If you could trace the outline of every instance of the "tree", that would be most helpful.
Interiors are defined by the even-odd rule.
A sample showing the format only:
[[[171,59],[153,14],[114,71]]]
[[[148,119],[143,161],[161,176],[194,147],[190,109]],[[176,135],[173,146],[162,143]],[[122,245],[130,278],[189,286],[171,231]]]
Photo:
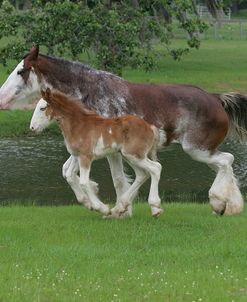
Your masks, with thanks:
[[[0,49],[0,63],[5,64],[8,59],[20,59],[25,49],[27,50],[33,43],[39,43],[45,50],[49,54],[67,55],[75,59],[79,57],[82,52],[92,53],[96,59],[99,67],[121,74],[122,68],[127,65],[134,67],[139,66],[149,70],[155,66],[156,58],[159,53],[154,46],[154,41],[161,43],[163,47],[162,54],[170,54],[177,60],[189,48],[175,49],[170,47],[170,41],[172,37],[172,23],[174,19],[188,34],[188,47],[199,47],[200,43],[198,33],[203,32],[207,26],[197,17],[194,1],[184,0],[159,0],[154,1],[148,0],[127,0],[119,1],[109,0],[101,1],[97,0],[73,1],[34,1],[31,8],[21,11],[17,10],[9,1],[4,0],[0,10],[0,38],[7,37],[9,42]]]

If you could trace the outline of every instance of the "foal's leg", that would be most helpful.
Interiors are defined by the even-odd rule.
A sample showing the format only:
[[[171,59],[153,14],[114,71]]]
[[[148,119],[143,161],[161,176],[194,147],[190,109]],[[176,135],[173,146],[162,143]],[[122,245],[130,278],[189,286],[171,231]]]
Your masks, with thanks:
[[[159,216],[162,212],[160,199],[158,191],[158,185],[160,177],[161,169],[161,165],[157,162],[155,162],[147,158],[140,160],[132,156],[125,155],[127,160],[134,170],[136,174],[136,178],[134,182],[127,192],[122,195],[119,205],[110,211],[116,216],[118,213],[119,217],[125,211],[129,204],[131,204],[137,193],[142,184],[145,182],[149,175],[151,175],[151,184],[149,196],[148,201],[151,207],[151,211],[153,216]]]
[[[135,173],[136,177],[133,183],[125,193],[123,193],[115,207],[111,209],[111,213],[108,217],[118,218],[122,217],[120,218],[126,217],[126,213],[128,212],[130,206],[132,209],[132,202],[138,193],[139,188],[141,187],[144,182],[148,179],[149,175],[142,169],[136,166],[131,163],[129,163],[130,165],[133,169]]]
[[[110,210],[108,206],[101,202],[95,193],[94,189],[92,187],[89,177],[90,176],[91,162],[88,158],[84,156],[80,156],[79,162],[80,168],[80,184],[83,190],[88,197],[91,203],[91,205],[93,209],[98,211],[107,216],[110,212]]]
[[[216,172],[216,177],[209,191],[210,204],[214,211],[216,213],[221,215],[226,214],[236,214],[241,212],[244,204],[242,196],[238,187],[237,182],[233,174],[232,165],[234,158],[232,154],[218,151],[215,151],[213,154],[208,151],[204,151],[196,149],[188,148],[183,147],[186,152],[191,155],[193,159],[206,163]]]
[[[161,201],[159,195],[158,188],[161,172],[162,167],[161,167],[160,163],[151,160],[147,158],[146,159],[140,162],[139,165],[144,169],[150,173],[151,177],[151,183],[149,195],[148,200],[151,210],[152,216],[158,217],[163,211],[161,208]]]
[[[116,205],[118,205],[120,201],[120,198],[123,194],[125,192],[130,188],[130,179],[125,175],[124,170],[123,164],[122,157],[120,153],[114,153],[112,154],[107,156],[107,158],[110,168],[114,186],[116,191],[117,199]],[[132,214],[132,207],[130,204],[126,213],[126,216],[131,216]]]
[[[64,177],[71,187],[75,194],[78,202],[83,204],[87,208],[91,209],[92,207],[91,203],[87,195],[85,194],[80,185],[78,174],[79,170],[79,166],[77,157],[71,156],[70,156],[63,166],[62,172]],[[93,190],[94,190],[96,194],[98,191],[97,183],[91,181],[90,184]]]

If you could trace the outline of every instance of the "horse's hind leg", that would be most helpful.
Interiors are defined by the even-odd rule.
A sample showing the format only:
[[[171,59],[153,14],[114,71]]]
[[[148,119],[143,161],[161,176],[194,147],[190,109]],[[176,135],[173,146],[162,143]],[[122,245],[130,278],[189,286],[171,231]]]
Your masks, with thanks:
[[[118,205],[120,201],[120,197],[130,188],[130,179],[125,175],[124,170],[123,164],[122,157],[120,153],[114,153],[112,154],[107,156],[107,158],[110,168],[113,182],[116,193],[117,199],[116,205]],[[125,212],[125,216],[131,216],[132,214],[132,205],[128,205],[128,211]]]
[[[243,199],[237,184],[237,182],[233,174],[232,165],[234,158],[232,154],[218,151],[213,152],[215,153],[210,153],[210,151],[204,151],[183,146],[184,151],[190,155],[194,159],[201,162],[207,163],[216,173],[216,177],[209,191],[209,196],[210,204],[213,209],[215,213],[222,215],[223,214],[236,214],[241,212],[243,208]]]

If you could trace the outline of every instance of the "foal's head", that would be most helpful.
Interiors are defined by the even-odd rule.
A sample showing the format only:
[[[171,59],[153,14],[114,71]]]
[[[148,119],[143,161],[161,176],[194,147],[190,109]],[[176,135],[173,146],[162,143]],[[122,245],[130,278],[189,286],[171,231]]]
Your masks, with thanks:
[[[81,118],[82,116],[95,115],[95,113],[84,108],[84,107],[79,101],[72,98],[58,91],[48,88],[45,90],[41,90],[42,99],[38,103],[33,114],[32,119],[30,125],[30,129],[36,132],[40,132],[44,130],[51,122],[54,119],[59,121],[60,120],[68,118],[72,118],[75,121],[77,117]]]

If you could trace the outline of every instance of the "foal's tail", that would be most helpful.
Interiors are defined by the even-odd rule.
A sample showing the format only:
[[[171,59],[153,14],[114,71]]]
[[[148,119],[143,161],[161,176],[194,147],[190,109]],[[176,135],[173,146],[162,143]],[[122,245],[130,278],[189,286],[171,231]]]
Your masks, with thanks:
[[[165,134],[164,130],[160,129],[159,129],[153,125],[151,125],[151,129],[153,130],[154,136],[154,142],[152,147],[150,151],[150,157],[153,161],[157,161],[157,149],[163,145],[165,141]]]
[[[247,95],[243,95],[236,93],[224,93],[224,94],[217,95],[220,99],[223,106],[229,117],[230,123],[230,130],[229,134],[234,136],[236,135],[239,137],[240,141],[245,142],[247,141]]]

